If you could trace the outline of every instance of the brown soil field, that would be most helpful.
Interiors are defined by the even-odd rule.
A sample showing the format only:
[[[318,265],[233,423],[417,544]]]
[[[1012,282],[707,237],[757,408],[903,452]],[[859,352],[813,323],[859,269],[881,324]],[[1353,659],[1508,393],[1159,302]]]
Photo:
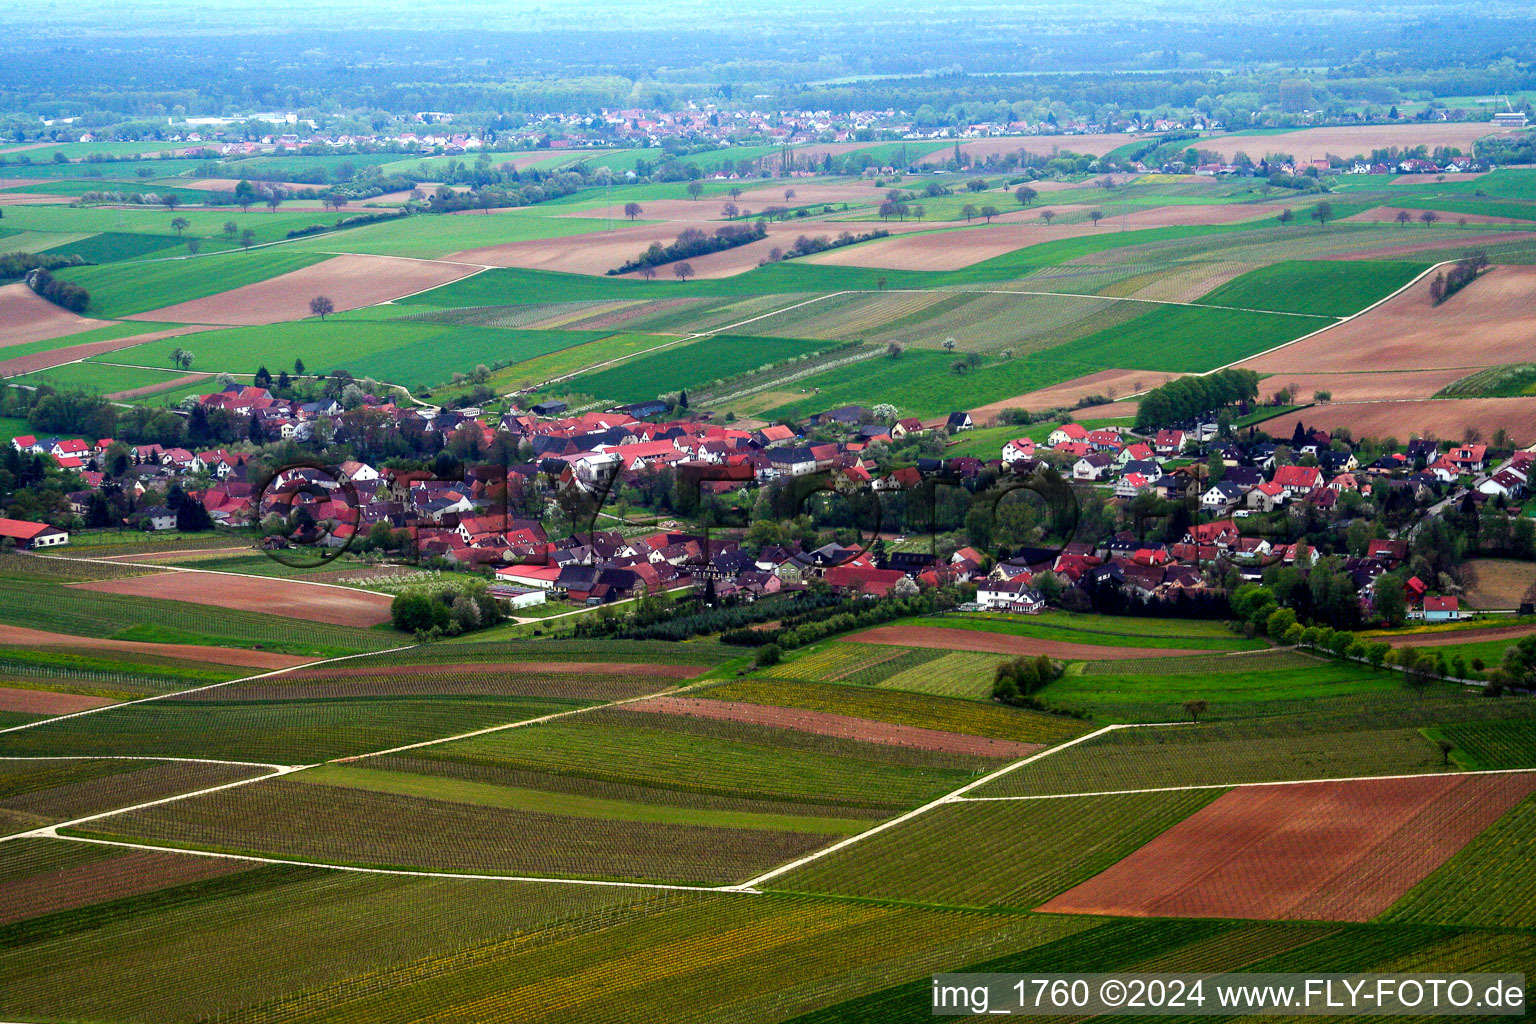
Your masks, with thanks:
[[[117,339],[66,346],[0,361],[0,376],[8,376],[40,370],[144,343],[218,328],[205,325],[188,325]]]
[[[297,581],[205,572],[177,572],[71,585],[79,589],[173,600],[264,613],[352,627],[366,628],[389,620],[392,598],[384,595],[307,584]]]
[[[654,224],[624,226],[609,232],[596,232],[559,239],[525,241],[458,252],[447,258],[499,266],[601,275],[640,255],[652,242],[671,243],[683,229],[693,227],[712,234],[721,223],[709,221],[671,221]],[[769,225],[767,239],[689,260],[699,278],[725,278],[755,268],[774,246],[788,248],[799,234],[835,236],[845,230],[857,233],[870,231],[876,225],[820,221]],[[928,226],[916,223],[883,225],[890,231],[914,231]],[[658,280],[673,280],[671,264],[657,267]]]
[[[1399,212],[1406,212],[1412,220],[1401,228],[1405,235],[1415,227],[1423,228],[1422,222],[1418,219],[1423,210],[1386,206],[1380,206],[1345,218],[1340,222],[1376,222],[1395,223]],[[1532,221],[1486,215],[1466,214],[1435,210],[1441,225],[1452,225],[1462,221],[1472,224],[1529,227]]]
[[[61,205],[70,202],[73,197],[40,193],[18,192],[2,192],[0,196],[0,206],[53,205]]]
[[[107,322],[81,317],[41,298],[24,283],[19,282],[0,287],[0,348],[9,347],[86,331],[106,326]]]
[[[207,373],[189,373],[163,382],[111,393],[104,396],[109,400],[125,400],[179,387],[209,379],[214,375]]]
[[[1428,399],[1444,387],[1466,375],[1466,371],[1459,368],[1447,369],[1341,373],[1282,373],[1262,379],[1259,386],[1261,398],[1266,398],[1281,387],[1294,386],[1299,397],[1307,402],[1316,391],[1330,391],[1333,402],[1372,402]]]
[[[979,423],[991,420],[1005,409],[1020,408],[1035,411],[1072,406],[1090,395],[1103,395],[1109,398],[1109,389],[1113,388],[1118,397],[1138,392],[1136,385],[1140,383],[1142,390],[1154,387],[1176,378],[1182,374],[1131,370],[1108,369],[969,410],[973,420]],[[1128,404],[1125,408],[1127,415],[1134,415],[1136,407]]]
[[[1278,213],[1279,206],[1230,204],[1173,206],[1105,218],[1097,227],[1090,222],[1048,225],[1039,218],[1043,208],[1076,215],[1083,213],[1083,207],[1059,206],[1009,210],[998,217],[993,224],[953,230],[933,231],[933,225],[916,225],[927,233],[907,234],[822,253],[808,259],[817,263],[890,269],[943,270],[959,269],[1018,249],[1042,243],[1112,231],[1186,225],[1219,225],[1261,218]],[[894,231],[899,225],[887,224]]]
[[[1223,135],[1192,141],[1189,145],[1217,152],[1229,161],[1239,151],[1245,152],[1256,161],[1267,153],[1284,153],[1303,161],[1323,158],[1331,155],[1348,158],[1358,155],[1368,156],[1373,149],[1410,148],[1420,145],[1457,147],[1468,152],[1475,140],[1484,136],[1509,134],[1511,130],[1498,130],[1485,121],[1464,123],[1417,123],[1347,127],[1328,127],[1305,129],[1282,134],[1247,136]]]
[[[478,271],[475,266],[391,257],[343,255],[287,274],[211,296],[128,317],[133,320],[233,325],[258,325],[309,318],[308,304],[317,294],[331,297],[338,312],[388,301],[464,278]]]
[[[1471,575],[1463,597],[1464,604],[1473,609],[1517,609],[1523,599],[1536,585],[1536,567],[1530,563],[1507,559],[1475,559],[1465,563],[1465,568]]]
[[[1417,436],[1460,440],[1468,427],[1476,427],[1486,439],[1503,427],[1518,444],[1526,445],[1536,441],[1536,397],[1510,398],[1455,399],[1349,403],[1338,403],[1310,408],[1265,422],[1262,429],[1273,437],[1291,436],[1299,419],[1308,428],[1315,427],[1330,431],[1343,427],[1351,430],[1356,437],[1396,437],[1402,440]]]
[[[1229,792],[1102,873],[1037,908],[1042,911],[1140,917],[1195,917],[1367,921],[1383,912],[1513,806],[1536,789],[1536,774],[1448,776],[1242,787]]]
[[[124,654],[151,655],[213,664],[228,665],[257,670],[275,670],[303,665],[316,659],[255,650],[195,645],[179,645],[117,640],[55,633],[15,626],[0,624],[0,644],[24,645],[74,650],[106,651]]]
[[[0,882],[0,924],[130,897],[169,887],[250,870],[255,866],[249,862],[222,858],[193,856],[152,851],[129,851],[116,856],[70,867]]]
[[[22,178],[0,177],[0,188],[17,188],[39,184],[44,184],[53,179],[41,178]]]
[[[31,690],[0,686],[0,711],[42,715],[62,715],[118,703],[113,699],[41,690]]]
[[[184,187],[206,191],[233,192],[238,184],[239,179],[221,178],[204,178],[193,180],[185,183]],[[326,186],[309,183],[281,182],[256,182],[257,186],[272,185],[291,191],[296,191],[308,189],[322,189]],[[180,183],[179,180],[171,183]]]
[[[1500,626],[1483,629],[1452,629],[1379,636],[1391,646],[1433,647],[1503,640],[1508,640],[1512,643],[1536,632],[1536,624]]]
[[[891,186],[876,189],[872,182],[852,182],[799,184],[791,180],[776,186],[747,186],[736,203],[756,210],[769,205],[796,206],[816,203],[840,205],[844,203],[879,204]],[[787,201],[783,194],[786,188],[793,189],[797,195]]]
[[[1454,174],[1445,175],[1437,174],[1399,174],[1392,179],[1392,184],[1399,185],[1432,184],[1440,183],[1442,178],[1446,181],[1464,181],[1476,179],[1484,176],[1489,172],[1461,172]]]
[[[1135,136],[1120,134],[1087,134],[1011,137],[999,137],[961,141],[960,151],[975,158],[1026,151],[1038,155],[1049,156],[1057,152],[1071,152],[1084,155],[1100,156],[1135,140]],[[916,162],[920,165],[943,165],[953,157],[953,147],[949,146],[925,156]]]
[[[1241,366],[1264,373],[1312,373],[1388,369],[1409,370],[1460,367],[1472,368],[1528,361],[1531,354],[1531,338],[1536,335],[1536,266],[1496,266],[1437,307],[1430,300],[1429,276],[1368,312],[1294,344],[1244,361]]]
[[[1148,649],[1073,643],[959,628],[900,626],[885,626],[871,629],[843,638],[852,642],[936,649],[1033,656],[1041,654],[1064,660],[1125,660],[1187,655],[1213,652],[1201,650]]]
[[[1043,749],[1042,745],[967,735],[886,723],[832,713],[718,700],[672,697],[659,697],[625,706],[628,711],[678,715],[769,726],[813,734],[930,751],[1004,759],[1022,757]]]

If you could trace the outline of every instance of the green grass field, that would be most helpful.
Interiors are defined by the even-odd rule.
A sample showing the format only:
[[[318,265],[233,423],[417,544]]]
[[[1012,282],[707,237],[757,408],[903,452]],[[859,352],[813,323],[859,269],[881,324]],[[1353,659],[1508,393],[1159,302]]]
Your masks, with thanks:
[[[944,805],[916,819],[907,827],[889,830],[859,845],[820,859],[772,881],[776,890],[891,899],[943,906],[1032,908],[1106,869],[1219,796],[1221,789],[1140,795],[1020,801],[966,802]],[[933,871],[935,859],[964,850],[965,870]]]
[[[299,251],[345,252],[423,258],[436,258],[460,251],[515,242],[566,237],[604,230],[605,224],[602,219],[577,217],[556,217],[519,213],[463,213],[444,216],[420,215],[349,229],[340,235],[324,234],[303,238],[282,247]]]
[[[208,296],[291,272],[324,261],[323,256],[280,249],[233,253],[150,263],[122,263],[103,266],[75,268],[59,272],[58,277],[82,285],[90,294],[89,316],[121,317]]]
[[[971,630],[1016,636],[1104,646],[1168,649],[1231,651],[1262,650],[1265,646],[1263,641],[1246,639],[1231,633],[1222,623],[1210,621],[1074,615],[1056,613],[1041,616],[965,614],[903,620],[898,625]]]
[[[777,679],[733,681],[701,692],[700,697],[826,712],[907,726],[995,738],[1044,743],[1060,742],[1086,730],[1078,721],[1003,706],[942,695],[870,688],[866,686]],[[994,665],[1002,658],[990,655]],[[937,672],[939,662],[931,667]]]
[[[446,382],[455,371],[470,372],[479,364],[516,363],[603,338],[602,332],[514,330],[389,321],[336,319],[324,321],[308,320],[218,331],[124,349],[99,357],[96,361],[171,368],[170,352],[179,347],[194,354],[193,370],[250,374],[263,365],[274,371],[291,367],[296,359],[302,359],[308,372],[322,373],[344,368],[359,378],[369,377],[412,387]]]
[[[1200,302],[1205,304],[1339,317],[1355,313],[1408,283],[1428,265],[1414,262],[1353,260],[1349,261],[1285,261],[1245,274],[1201,297]]]
[[[561,384],[556,388],[618,402],[631,402],[654,398],[657,394],[695,386],[742,373],[768,363],[779,363],[791,358],[833,348],[835,343],[784,339],[717,335],[631,359],[620,364],[580,375]]]
[[[67,364],[15,378],[22,385],[50,384],[58,388],[77,388],[98,393],[108,393],[168,383],[184,375],[183,373],[107,365],[89,362]],[[214,390],[210,383],[204,390]]]
[[[1536,926],[1536,893],[1529,884],[1536,867],[1536,797],[1529,797],[1506,814],[1401,899],[1381,919],[1389,921],[1471,925],[1483,927],[1511,927],[1529,929]]]

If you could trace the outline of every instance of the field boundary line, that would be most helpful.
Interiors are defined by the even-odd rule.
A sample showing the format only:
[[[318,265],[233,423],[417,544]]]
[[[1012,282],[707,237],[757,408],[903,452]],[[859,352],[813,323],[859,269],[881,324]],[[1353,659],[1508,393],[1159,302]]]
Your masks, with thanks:
[[[536,718],[501,724],[451,736],[426,740],[382,750],[330,759],[325,764],[348,763],[368,758],[383,756],[434,745],[467,739],[526,726],[536,725],[566,717],[682,693],[695,689],[698,683],[691,686],[656,692],[558,712]]]
[[[1514,768],[1430,773],[1420,773],[1250,782],[1217,783],[1075,793],[1063,793],[1011,796],[958,797],[954,802],[1002,802],[1064,799],[1076,797],[1099,797],[1223,789],[1239,789],[1272,786],[1296,786],[1340,782],[1356,782],[1387,781],[1432,778],[1470,778],[1480,776],[1536,773],[1536,768]]]
[[[355,873],[491,881],[503,881],[717,893],[736,891],[707,885],[589,879],[552,876],[547,877],[439,871],[397,868],[379,868],[255,855],[198,850],[136,842],[57,834],[54,830],[68,826],[72,823],[62,823],[24,835],[32,838],[42,838],[168,853],[246,861],[265,864],[310,867]]]
[[[306,669],[362,657],[395,653],[410,650],[419,645],[410,644],[404,646],[377,651],[363,652],[314,661],[262,673],[204,685],[187,689],[158,694],[52,717],[1,729],[0,734],[14,732],[56,722],[147,702],[188,695],[226,686],[268,678],[301,669]]]
[[[764,873],[734,886],[723,887],[721,891],[758,891],[757,886],[833,853],[840,851],[913,819],[943,805],[962,801],[964,794],[1036,761],[1108,733],[1124,729],[1184,724],[1188,723],[1121,723],[1108,725],[1063,743],[1035,753],[990,772],[971,782],[907,812],[876,825],[871,828]]]
[[[1368,306],[1327,326],[1262,351],[1205,372],[1197,375],[1208,376],[1229,368],[1236,367],[1243,363],[1254,360],[1315,337],[1367,314],[1405,292],[1433,272],[1457,262],[1457,260],[1445,260],[1428,267],[1402,286]]]
[[[190,792],[173,795],[121,808],[109,810],[0,837],[0,842],[26,838],[67,838],[57,834],[56,829],[74,826],[118,815],[251,784],[255,782],[281,777],[313,766],[285,766],[249,779],[241,779]]]
[[[637,352],[597,362],[568,373],[548,379],[526,390],[536,391],[556,383],[564,382],[582,374],[645,356],[689,342],[696,341],[810,304],[850,293],[846,291],[838,291],[817,296],[744,320],[705,331],[689,333],[678,336],[676,340]],[[615,331],[606,337],[611,337],[625,332]]]

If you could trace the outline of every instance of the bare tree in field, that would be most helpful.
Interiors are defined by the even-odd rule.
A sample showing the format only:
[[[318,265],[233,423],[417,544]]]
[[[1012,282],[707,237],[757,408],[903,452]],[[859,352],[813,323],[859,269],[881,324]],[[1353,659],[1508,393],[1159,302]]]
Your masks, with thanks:
[[[195,255],[200,251],[201,243],[201,239],[197,237],[193,237],[188,239],[186,244],[190,254]]]
[[[657,275],[657,272],[654,266],[647,265],[641,268],[640,273],[643,279],[650,281],[654,280]]]
[[[311,314],[319,317],[323,320],[328,315],[335,311],[334,304],[331,299],[325,296],[317,296],[310,301],[309,306]]]
[[[1439,217],[1434,211],[1426,210],[1421,213],[1419,217],[1420,221],[1427,227],[1431,227],[1438,221]]]
[[[694,276],[694,269],[689,262],[684,261],[675,265],[673,269],[674,275],[681,281],[685,282],[689,277]]]
[[[1088,217],[1095,227],[1097,226],[1104,216],[1101,210],[1093,210],[1088,213]]]
[[[1049,227],[1055,216],[1055,212],[1048,209],[1041,212],[1040,217]]]
[[[238,232],[238,226],[234,220],[227,220],[224,224],[222,230],[226,237],[230,239],[234,238]]]
[[[255,233],[253,229],[245,229],[240,236],[240,242],[243,248],[247,250],[255,243]]]
[[[631,201],[625,204],[624,211],[626,218],[632,221],[643,213],[643,209],[639,203]]]
[[[696,200],[700,197],[704,190],[703,184],[697,181],[692,181],[687,185],[686,190],[691,199]]]
[[[171,222],[171,226],[178,236],[182,235],[186,229],[190,226],[190,222],[185,217],[176,217]]]
[[[985,222],[988,223],[999,214],[998,208],[993,205],[983,205],[978,212],[980,216],[984,218]]]
[[[1405,226],[1411,221],[1411,215],[1405,210],[1399,210],[1395,218],[1397,223],[1401,226]]]
[[[1192,721],[1197,723],[1200,716],[1208,710],[1208,703],[1204,700],[1191,700],[1184,703],[1183,707],[1185,712],[1189,715]]]

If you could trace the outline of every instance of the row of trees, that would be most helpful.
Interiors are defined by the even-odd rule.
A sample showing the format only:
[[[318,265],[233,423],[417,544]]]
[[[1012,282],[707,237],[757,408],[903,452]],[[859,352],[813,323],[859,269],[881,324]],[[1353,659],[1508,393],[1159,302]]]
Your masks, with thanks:
[[[710,235],[700,229],[690,228],[681,231],[671,245],[665,246],[656,241],[640,256],[607,273],[617,275],[726,250],[767,238],[767,225],[760,220],[751,225],[724,225]]]
[[[86,289],[75,283],[59,280],[46,268],[39,268],[30,272],[27,278],[27,282],[34,292],[43,298],[72,312],[83,313],[89,304],[89,294]]]
[[[1154,429],[1188,421],[1228,406],[1255,401],[1258,395],[1259,375],[1252,370],[1226,369],[1213,374],[1178,378],[1150,391],[1140,399],[1135,427],[1139,430]]]
[[[1430,290],[1432,300],[1435,305],[1440,304],[1474,281],[1477,277],[1489,264],[1488,255],[1480,251],[1469,254],[1455,263],[1448,272],[1441,271],[1431,283]]]

